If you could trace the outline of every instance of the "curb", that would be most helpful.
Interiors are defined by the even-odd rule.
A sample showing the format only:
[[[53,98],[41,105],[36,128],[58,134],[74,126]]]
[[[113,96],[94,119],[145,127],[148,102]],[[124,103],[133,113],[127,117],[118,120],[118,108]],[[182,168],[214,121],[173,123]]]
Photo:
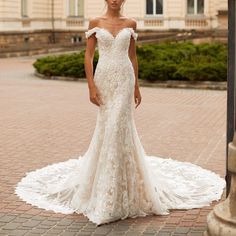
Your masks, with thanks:
[[[174,88],[193,89],[197,89],[216,90],[227,90],[227,82],[205,81],[170,81],[172,80],[166,81],[162,81],[150,82],[138,79],[140,80],[138,82],[140,86],[145,87],[169,88]],[[53,80],[66,81],[87,82],[86,78],[65,77],[61,76],[46,76],[35,71],[34,74],[37,77],[44,79]]]

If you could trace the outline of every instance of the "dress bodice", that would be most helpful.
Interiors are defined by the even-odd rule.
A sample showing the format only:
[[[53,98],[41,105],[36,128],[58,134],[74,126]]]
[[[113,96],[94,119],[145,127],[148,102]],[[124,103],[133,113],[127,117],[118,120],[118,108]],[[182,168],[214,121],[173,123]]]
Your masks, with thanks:
[[[125,56],[128,57],[128,51],[130,43],[130,39],[131,35],[136,41],[138,36],[138,35],[134,30],[134,29],[130,27],[126,27],[122,29],[114,36],[110,33],[107,29],[99,27],[94,27],[85,32],[86,39],[87,38],[89,38],[94,32],[97,39],[98,48],[99,54],[100,59],[107,59],[107,57],[111,58],[113,55],[117,61],[120,57],[120,59],[124,59]]]

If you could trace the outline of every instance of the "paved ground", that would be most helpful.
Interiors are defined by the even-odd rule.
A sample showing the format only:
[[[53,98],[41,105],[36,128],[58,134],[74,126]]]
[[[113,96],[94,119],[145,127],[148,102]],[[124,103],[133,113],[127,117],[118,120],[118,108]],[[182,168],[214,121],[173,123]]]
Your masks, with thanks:
[[[128,219],[97,227],[82,215],[75,214],[69,215],[57,214],[34,207],[21,201],[14,193],[14,187],[26,172],[43,167],[48,164],[65,160],[82,154],[86,151],[92,135],[95,124],[97,107],[89,102],[87,84],[79,82],[51,81],[34,78],[31,64],[34,59],[0,59],[0,189],[0,235],[65,235],[151,235],[186,235],[197,236],[202,234],[206,227],[206,216],[213,206],[185,211],[175,211],[167,216],[151,216],[144,218]],[[215,91],[148,88],[140,87],[143,99],[140,106],[135,112],[135,119],[140,138],[147,153],[153,155],[173,158],[179,160],[191,162],[212,170],[224,177],[225,167],[225,139],[226,117],[226,91]]]

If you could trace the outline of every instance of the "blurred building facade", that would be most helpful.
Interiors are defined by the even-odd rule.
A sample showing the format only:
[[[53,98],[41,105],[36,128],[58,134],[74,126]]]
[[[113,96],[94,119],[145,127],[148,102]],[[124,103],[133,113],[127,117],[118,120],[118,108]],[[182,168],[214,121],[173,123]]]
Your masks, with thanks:
[[[13,46],[14,42],[22,43],[26,45],[33,42],[44,43],[54,43],[55,41],[63,44],[81,42],[84,38],[83,32],[87,29],[89,20],[94,17],[104,14],[106,9],[106,5],[104,0],[10,0],[0,0],[0,49],[6,49],[7,44]],[[138,31],[148,32],[153,31],[190,30],[216,30],[227,29],[227,0],[126,0],[122,13],[127,16],[135,18],[138,23]]]

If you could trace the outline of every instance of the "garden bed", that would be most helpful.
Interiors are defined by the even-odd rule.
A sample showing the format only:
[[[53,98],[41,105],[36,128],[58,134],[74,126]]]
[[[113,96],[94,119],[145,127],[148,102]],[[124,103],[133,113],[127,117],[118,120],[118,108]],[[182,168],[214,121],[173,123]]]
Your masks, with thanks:
[[[205,43],[196,45],[190,42],[186,42],[182,43],[168,43],[154,44],[136,45],[139,68],[139,80],[143,80],[147,82],[153,82],[176,81],[175,84],[181,81],[185,83],[188,81],[195,81],[199,82],[206,81],[211,81],[218,82],[227,81],[227,45],[220,43],[210,43],[212,44]],[[85,50],[83,50],[79,53],[77,53],[55,56],[47,56],[39,59],[33,64],[37,72],[49,78],[60,77],[68,78],[68,80],[79,80],[85,78],[84,59]],[[96,49],[94,59],[94,71],[98,61],[98,52]]]

